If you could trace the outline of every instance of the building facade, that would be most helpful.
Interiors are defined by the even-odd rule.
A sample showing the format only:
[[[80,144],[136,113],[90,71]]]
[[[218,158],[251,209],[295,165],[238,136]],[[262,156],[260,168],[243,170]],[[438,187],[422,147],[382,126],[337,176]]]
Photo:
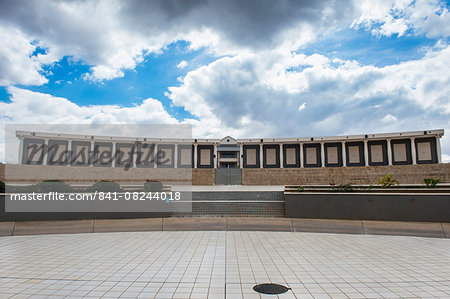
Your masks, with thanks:
[[[161,139],[65,134],[17,131],[16,136],[20,139],[18,164],[94,167],[164,168],[191,168],[195,169],[234,168],[248,169],[269,168],[324,168],[396,165],[436,164],[442,163],[441,156],[440,139],[444,133],[443,129],[408,132],[324,137],[292,138],[235,139],[229,136],[221,139]]]

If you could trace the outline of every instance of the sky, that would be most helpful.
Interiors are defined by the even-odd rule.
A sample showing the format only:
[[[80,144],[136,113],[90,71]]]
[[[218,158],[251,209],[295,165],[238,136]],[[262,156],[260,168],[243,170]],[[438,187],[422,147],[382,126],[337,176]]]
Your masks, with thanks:
[[[369,0],[185,0],[134,0],[64,1],[0,0],[0,127],[9,124],[191,124],[194,138],[244,137],[306,137],[442,129],[447,130],[441,142],[444,163],[450,161],[450,1]],[[5,131],[0,129],[0,162],[5,158]]]

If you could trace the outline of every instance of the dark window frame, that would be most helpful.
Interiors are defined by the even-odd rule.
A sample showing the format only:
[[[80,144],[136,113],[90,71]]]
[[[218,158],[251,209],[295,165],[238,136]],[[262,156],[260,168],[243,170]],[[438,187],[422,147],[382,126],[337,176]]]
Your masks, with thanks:
[[[416,163],[419,164],[436,164],[438,163],[437,150],[436,138],[430,137],[426,138],[417,138],[414,140],[416,159]],[[430,142],[431,152],[431,160],[419,160],[418,145],[418,143],[423,143],[425,142]]]
[[[328,167],[341,167],[343,166],[342,151],[342,143],[338,142],[334,143],[325,143],[324,146],[325,162],[325,166]],[[328,148],[332,148],[330,147],[337,147],[338,155],[338,162],[336,163],[329,163],[328,160]]]
[[[92,162],[94,167],[112,167],[112,162],[114,158],[113,155],[115,154],[112,152],[113,144],[109,142],[95,142],[94,145],[93,156],[93,160]],[[102,164],[98,163],[98,154],[99,156],[98,147],[100,147],[101,146],[108,146],[110,150],[110,162],[107,164]]]
[[[174,168],[174,153],[175,145],[173,144],[157,144],[157,148],[156,152],[158,155],[158,152],[162,149],[171,149],[170,162],[169,164],[161,164],[162,162],[159,156],[156,157],[157,168]],[[167,156],[166,158],[163,159],[167,159]]]
[[[87,167],[91,165],[92,159],[92,155],[91,142],[87,141],[72,141],[71,148],[70,166],[78,166]],[[76,151],[75,150],[77,146],[88,146],[87,163],[76,163],[75,159],[76,155]]]
[[[212,145],[198,145],[197,148],[197,168],[214,168],[214,146]],[[202,149],[210,149],[210,164],[208,165],[202,165],[200,164],[201,158],[200,154]]]
[[[24,138],[23,142],[22,155],[21,160],[22,158],[22,164],[29,165],[42,165],[45,157],[45,154],[48,149],[44,147],[45,141],[44,139],[34,138]],[[42,152],[38,160],[39,161],[31,161],[27,162],[27,161],[29,157],[29,146],[30,142],[32,144],[37,144],[43,147]]]
[[[392,162],[393,165],[411,165],[412,163],[412,157],[411,144],[411,140],[409,139],[397,139],[395,140],[391,140],[391,144]],[[394,145],[397,144],[406,144],[406,156],[407,160],[405,161],[396,161],[394,160],[395,154]]]
[[[388,165],[387,150],[387,141],[385,140],[378,140],[374,141],[368,141],[368,150],[369,162],[369,166],[384,166]],[[383,161],[381,162],[372,162],[372,151],[371,146],[373,145],[382,145],[382,157]]]
[[[283,144],[283,167],[286,168],[299,168],[301,164],[300,157],[300,145],[298,144]],[[294,148],[295,150],[296,163],[294,164],[287,164],[286,154],[286,150],[289,148]]]
[[[155,160],[156,159],[155,155],[157,151],[157,144],[155,143],[138,143],[136,149],[136,167],[139,168],[154,168]],[[151,159],[152,159],[151,162],[147,163],[139,163],[137,162],[141,162],[137,160],[138,156],[138,153],[140,153],[143,147],[144,148],[151,148],[151,146],[154,146],[153,153]],[[147,158],[143,156],[142,158],[146,159],[144,158]]]
[[[321,167],[321,144],[319,143],[311,143],[307,144],[304,144],[303,147],[304,167],[307,168]],[[314,164],[309,164],[307,160],[307,156],[306,154],[307,148],[316,148],[316,163]]]
[[[277,144],[263,144],[263,168],[280,168],[280,146]],[[275,149],[276,158],[275,165],[268,165],[267,162],[267,154],[266,154],[268,149]]]
[[[177,148],[177,167],[180,168],[194,168],[194,145],[179,144]],[[191,149],[191,161],[190,165],[188,164],[181,164],[181,150],[184,149]]]
[[[52,139],[48,141],[47,156],[47,165],[56,166],[63,166],[68,165],[70,151],[68,147],[68,142],[69,141],[65,140]],[[65,145],[66,147],[66,154],[65,161],[62,163],[53,163],[50,159],[52,152],[53,145]],[[54,157],[57,159],[60,157]]]
[[[260,168],[260,146],[258,145],[243,145],[243,168]],[[247,149],[256,149],[256,165],[248,165],[247,162]]]
[[[356,167],[365,166],[365,161],[364,146],[364,142],[362,141],[358,141],[354,142],[346,142],[345,146],[346,154],[346,165],[350,167]],[[359,150],[360,162],[358,163],[350,163],[349,160],[349,147],[351,146],[359,146]]]

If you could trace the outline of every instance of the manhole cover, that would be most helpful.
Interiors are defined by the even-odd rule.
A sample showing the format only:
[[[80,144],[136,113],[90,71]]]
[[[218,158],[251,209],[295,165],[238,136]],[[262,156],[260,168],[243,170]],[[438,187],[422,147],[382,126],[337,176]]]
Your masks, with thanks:
[[[259,293],[266,294],[274,294],[272,295],[278,294],[282,294],[291,289],[282,285],[270,283],[266,283],[264,284],[259,284],[254,286],[253,289],[255,291]]]

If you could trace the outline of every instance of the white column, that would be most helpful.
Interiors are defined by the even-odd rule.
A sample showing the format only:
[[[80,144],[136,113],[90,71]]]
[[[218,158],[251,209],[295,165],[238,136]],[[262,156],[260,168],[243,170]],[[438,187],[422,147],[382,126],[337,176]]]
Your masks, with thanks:
[[[441,149],[440,138],[439,136],[436,136],[436,147],[437,159],[438,163],[442,163]]]
[[[72,156],[72,140],[70,139],[68,140],[67,151],[67,164],[65,165],[70,166],[71,166]]]
[[[116,167],[116,142],[112,142],[112,147],[111,156],[112,162],[111,160],[112,164],[112,167]]]
[[[194,144],[194,168],[197,168],[197,157],[198,159],[197,154],[197,144]]]
[[[392,165],[392,152],[391,143],[391,139],[387,139],[387,153],[388,165]]]
[[[280,168],[283,168],[284,160],[283,148],[283,144],[278,145],[280,146]]]
[[[321,149],[320,148],[321,153],[321,167],[325,167],[325,155],[324,142],[322,142],[320,143]]]
[[[346,167],[347,166],[346,159],[346,146],[345,141],[342,141],[342,155],[343,167]]]
[[[23,158],[23,136],[20,136],[19,139],[19,143],[18,160],[18,164],[22,164]]]
[[[133,150],[131,154],[132,154],[132,160],[131,158],[132,163],[131,168],[136,168],[137,166],[137,144],[136,147],[132,147]]]
[[[365,166],[369,166],[369,157],[368,144],[368,140],[364,140],[364,154]]]
[[[92,167],[93,167],[94,153],[94,141],[91,140],[90,142],[90,146],[89,161],[89,166]]]
[[[413,137],[411,137],[411,151],[412,163],[413,165],[417,164],[416,159],[416,153],[415,138]]]
[[[42,165],[47,165],[48,151],[48,143],[49,139],[48,138],[44,138],[44,145],[43,149],[44,153],[43,154],[43,158]]]
[[[214,148],[214,160],[213,158],[214,164],[214,168],[217,168],[218,165],[217,164],[218,158],[217,154],[218,156],[217,147],[217,143],[215,143],[213,144]]]
[[[300,167],[303,168],[305,163],[304,162],[303,148],[303,144],[301,142],[299,145],[299,151]]]
[[[263,150],[263,145],[261,142],[260,147],[260,157],[259,155],[260,161],[260,168],[263,168],[263,153],[264,155]]]
[[[242,170],[243,166],[243,145],[241,142],[240,147],[240,151],[239,155],[240,167]]]
[[[153,168],[157,168],[158,152],[158,144],[155,144],[154,147],[154,157]]]
[[[179,168],[177,167],[178,159],[178,145],[176,144],[174,144],[174,159],[173,164],[174,162],[174,168]]]

